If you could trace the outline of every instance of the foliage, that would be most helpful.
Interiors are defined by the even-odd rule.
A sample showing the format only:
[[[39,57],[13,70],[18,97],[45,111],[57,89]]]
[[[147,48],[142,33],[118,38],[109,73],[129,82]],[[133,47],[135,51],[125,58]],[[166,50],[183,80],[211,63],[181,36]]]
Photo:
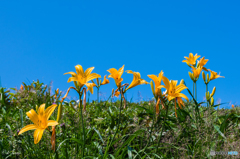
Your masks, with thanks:
[[[159,115],[155,115],[155,102],[127,103],[126,109],[123,109],[120,117],[119,130],[113,142],[109,145],[118,126],[118,114],[121,103],[120,99],[113,103],[109,101],[99,102],[87,103],[86,112],[83,113],[86,133],[85,158],[105,158],[123,158],[191,158],[205,158],[209,156],[211,150],[220,151],[225,149],[233,151],[237,149],[236,145],[232,144],[239,140],[239,135],[234,133],[239,133],[239,128],[238,124],[240,115],[240,111],[236,106],[233,110],[213,109],[209,109],[200,103],[196,103],[193,100],[184,103],[186,109],[177,109],[177,119],[175,116],[174,101],[168,102],[169,112],[165,119],[166,109],[161,109]],[[0,145],[2,158],[79,158],[81,155],[82,136],[80,116],[76,112],[79,106],[77,101],[63,102],[63,113],[61,121],[58,127],[56,127],[56,152],[52,151],[50,141],[51,135],[49,131],[38,144],[34,145],[32,131],[26,132],[28,135],[17,135],[18,131],[24,126],[31,123],[25,114],[29,109],[23,105],[19,106],[19,103],[13,102],[14,98],[11,98],[8,91],[4,91],[5,99],[1,99],[1,113],[0,122],[1,126],[0,137]],[[166,120],[165,125],[165,129],[163,132],[158,151],[155,153],[164,119]],[[52,117],[54,121],[57,117],[57,110],[56,109]],[[199,109],[199,118],[196,117],[196,104]],[[218,158],[226,158],[226,156],[214,156]],[[17,105],[23,109],[16,109]],[[230,145],[235,146],[232,150]],[[7,104],[9,109],[5,109]],[[32,83],[31,85],[26,88],[32,87]]]
[[[188,74],[193,82],[193,91],[191,92],[183,79],[178,86],[176,80],[170,80],[164,76],[162,71],[157,75],[147,75],[153,80],[149,83],[140,77],[140,73],[128,70],[127,73],[133,74],[133,79],[130,85],[128,83],[122,84],[123,78],[120,78],[124,71],[124,65],[118,70],[114,68],[109,69],[109,77],[113,78],[117,86],[117,90],[112,89],[112,94],[108,100],[99,102],[99,89],[101,85],[110,83],[105,74],[103,82],[99,81],[100,75],[95,73],[91,73],[94,67],[91,67],[84,71],[81,65],[75,65],[76,73],[72,72],[64,73],[72,75],[67,82],[73,82],[75,87],[69,87],[66,94],[60,101],[61,93],[58,88],[53,95],[51,92],[51,87],[44,86],[38,81],[29,85],[23,84],[19,90],[16,88],[11,88],[14,92],[0,88],[0,151],[1,158],[67,158],[93,158],[100,159],[113,158],[120,159],[127,158],[131,159],[154,158],[178,158],[182,159],[189,158],[210,158],[210,151],[234,151],[239,150],[239,127],[240,113],[239,108],[233,105],[231,110],[218,109],[221,104],[214,104],[214,95],[217,87],[214,87],[211,95],[207,88],[210,81],[222,77],[215,72],[204,67],[208,61],[204,56],[197,62],[199,55],[190,53],[186,60],[182,60],[193,70]],[[126,100],[125,94],[127,90],[142,84],[150,84],[154,97],[155,101],[133,103]],[[197,82],[201,73],[206,87],[206,102],[198,102],[197,97]],[[87,91],[93,92],[93,87],[97,87],[97,102],[93,101],[92,103],[86,101]],[[72,100],[68,102],[64,101],[71,89],[75,90],[79,95],[79,101]],[[181,92],[185,88],[193,99],[189,100],[187,96]],[[114,97],[120,95],[120,101],[112,102]],[[229,158],[232,156],[211,156],[214,158]],[[206,75],[203,70],[211,73]],[[161,89],[167,89],[162,93]],[[182,98],[188,100],[185,103]],[[32,129],[36,129],[33,135]],[[42,134],[46,131],[42,137],[38,134]],[[96,85],[93,79],[97,80]],[[164,85],[160,84],[162,80]],[[52,130],[48,129],[52,126]],[[90,81],[94,83],[87,83]]]

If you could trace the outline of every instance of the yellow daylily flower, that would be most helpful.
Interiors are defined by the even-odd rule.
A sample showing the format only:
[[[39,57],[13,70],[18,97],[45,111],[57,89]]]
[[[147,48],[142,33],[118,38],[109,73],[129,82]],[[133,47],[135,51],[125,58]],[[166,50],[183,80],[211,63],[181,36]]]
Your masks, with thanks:
[[[133,79],[131,83],[125,91],[127,91],[127,90],[132,88],[138,85],[144,84],[148,84],[148,82],[144,81],[146,80],[141,79],[140,73],[138,72],[134,72],[130,70],[129,70],[125,72],[133,74],[134,78],[133,76]]]
[[[74,81],[78,82],[78,84],[80,88],[81,89],[85,84],[93,95],[93,88],[94,84],[92,83],[87,83],[87,82],[92,80],[96,78],[100,78],[102,77],[98,74],[94,73],[91,74],[91,73],[94,68],[95,67],[92,67],[88,68],[84,73],[84,71],[81,65],[76,65],[75,68],[77,73],[72,72],[68,72],[63,75],[67,74],[71,74],[73,76],[68,79],[68,82]]]
[[[23,85],[21,85],[20,89],[23,90]]]
[[[157,88],[164,88],[168,91],[166,92],[167,96],[167,99],[170,101],[175,98],[177,97],[181,97],[186,99],[188,102],[188,97],[185,95],[181,93],[180,92],[185,89],[187,89],[187,87],[183,84],[179,84],[177,87],[177,80],[172,80],[170,81],[165,77],[163,75],[162,79],[165,85],[165,86],[162,85]]]
[[[121,87],[121,83],[123,80],[123,78],[121,78],[122,73],[123,75],[124,64],[118,71],[114,68],[112,68],[108,70],[107,71],[111,74],[107,77],[110,78],[110,77],[114,79],[116,84],[118,88]]]
[[[203,68],[204,67],[200,66],[196,69],[195,67],[191,66],[191,67],[193,70],[192,71],[195,78],[198,78]]]
[[[114,96],[119,97],[120,93],[120,91],[118,91],[114,93]]]
[[[183,102],[182,98],[178,97],[177,96],[177,101],[180,108],[181,109],[183,108],[181,107],[182,105],[185,106],[185,104]]]
[[[109,79],[106,78],[106,74],[104,77],[104,79],[100,85],[104,85],[109,83]]]
[[[34,143],[36,144],[41,140],[44,130],[50,126],[54,126],[58,125],[58,122],[53,120],[48,120],[51,115],[57,106],[58,105],[54,104],[50,106],[45,110],[45,104],[42,104],[38,109],[38,114],[32,109],[28,112],[26,113],[29,118],[34,124],[32,124],[28,125],[21,129],[19,133],[17,134],[19,135],[29,130],[33,130],[36,129],[34,132]]]
[[[162,79],[163,75],[163,71],[161,71],[158,76],[158,77],[155,75],[149,75],[147,76],[153,80],[155,85],[155,90],[154,88],[152,80],[150,83],[153,94],[157,101],[156,106],[156,114],[159,114],[159,108],[160,98],[157,97],[161,95],[161,88],[158,88],[161,84]],[[161,103],[164,109],[164,107],[163,102],[161,99]]]
[[[206,57],[202,57],[199,62],[199,66],[202,66],[202,68],[205,64],[206,66],[206,64],[208,61],[209,60],[204,58]]]
[[[182,61],[182,62],[186,62],[189,66],[189,64],[194,65],[196,64],[196,60],[201,56],[199,55],[197,55],[197,53],[193,56],[192,52],[191,54],[190,52],[189,57],[185,57],[187,56],[183,57],[187,59]]]
[[[189,101],[188,97],[185,95],[181,93],[180,92],[185,89],[187,89],[187,87],[183,84],[182,83],[177,86],[177,82],[176,80],[172,80],[170,81],[165,77],[163,75],[162,79],[165,85],[165,86],[162,85],[157,88],[164,88],[168,91],[166,92],[168,101],[172,101],[170,100],[177,98],[179,101],[179,98],[184,98],[188,101]],[[175,104],[175,114],[177,118],[176,107],[176,102]]]
[[[97,77],[96,80],[97,82],[96,82],[97,84],[95,84],[95,82],[93,80],[91,80],[93,84],[94,83],[93,87],[100,87],[100,85],[104,85],[109,83],[109,79],[106,78],[106,75],[104,76],[104,80],[101,82],[101,79],[99,83],[99,79]],[[101,83],[100,82],[101,82]]]
[[[163,71],[161,71],[158,76],[158,77],[155,75],[148,75],[148,77],[152,79],[154,81],[155,87],[155,95],[158,96],[161,94],[161,89],[158,88],[161,84],[162,79],[163,75]]]
[[[216,79],[217,78],[221,78],[219,77],[226,78],[224,76],[220,76],[220,73],[218,76],[217,72],[211,71],[213,70],[208,69],[210,72],[211,73],[210,77],[210,81]]]

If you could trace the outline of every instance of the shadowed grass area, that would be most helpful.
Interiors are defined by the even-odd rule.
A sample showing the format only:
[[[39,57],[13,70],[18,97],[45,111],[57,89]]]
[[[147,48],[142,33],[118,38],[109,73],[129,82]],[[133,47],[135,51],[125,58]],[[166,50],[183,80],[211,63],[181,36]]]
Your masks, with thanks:
[[[49,106],[55,103],[60,104],[61,91],[55,99],[55,94],[50,94],[50,87],[43,87],[43,84],[38,81],[28,85],[24,85],[24,89],[20,90],[14,89],[14,94],[4,88],[0,88],[0,151],[1,158],[62,158],[81,158],[84,151],[84,158],[114,158],[123,159],[128,158],[132,159],[149,158],[178,158],[182,159],[193,158],[210,158],[210,150],[211,151],[238,151],[240,148],[239,130],[240,109],[236,106],[231,109],[213,109],[220,106],[208,104],[211,106],[205,108],[206,103],[198,103],[193,99],[188,102],[184,102],[185,106],[181,109],[177,108],[177,118],[175,115],[175,102],[164,100],[165,110],[160,103],[160,111],[158,115],[155,113],[156,101],[148,101],[135,103],[127,102],[125,110],[121,105],[121,99],[111,103],[111,97],[106,101],[86,103],[86,110],[83,114],[83,123],[79,112],[79,103],[74,100],[62,103],[62,114],[61,119],[56,127],[56,132],[55,153],[51,148],[51,128],[45,131],[41,140],[38,144],[34,144],[33,131],[29,131],[17,136],[19,130],[28,124],[32,124],[25,113],[32,109],[37,110],[36,106],[45,103]],[[218,155],[211,158],[239,158],[239,155],[235,156],[222,156]],[[56,109],[49,120],[57,120],[58,109]],[[84,150],[82,148],[83,136],[82,125],[85,129],[85,141]]]

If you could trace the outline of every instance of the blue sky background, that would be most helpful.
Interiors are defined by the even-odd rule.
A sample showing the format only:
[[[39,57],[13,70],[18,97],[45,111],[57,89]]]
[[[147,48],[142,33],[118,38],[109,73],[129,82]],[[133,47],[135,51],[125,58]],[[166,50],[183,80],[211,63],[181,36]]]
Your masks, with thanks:
[[[239,105],[240,89],[239,78],[240,38],[240,18],[240,1],[208,1],[204,0],[186,1],[159,1],[155,0],[147,1],[71,1],[0,1],[0,72],[2,87],[20,87],[21,83],[38,79],[47,85],[53,80],[53,89],[59,88],[65,92],[69,86],[73,86],[73,82],[66,83],[70,75],[62,75],[67,72],[75,71],[74,65],[81,64],[84,69],[95,66],[93,71],[103,76],[110,74],[106,71],[110,68],[119,68],[125,63],[125,70],[132,70],[140,73],[142,78],[150,82],[149,74],[159,74],[162,69],[166,77],[173,80],[179,80],[184,79],[188,87],[192,90],[192,82],[188,75],[189,67],[181,61],[191,52],[199,54],[209,60],[206,67],[221,74],[224,78],[213,80],[209,85],[210,90],[216,85],[215,101],[228,102]],[[138,100],[138,90],[146,101],[153,96],[149,85],[141,85],[129,90],[127,94],[129,99],[133,96],[134,101]],[[100,91],[106,94],[106,99],[110,95],[112,88],[116,88],[114,80],[110,77],[110,84],[102,86]],[[198,101],[202,101],[205,95],[205,86],[201,76],[198,81]],[[124,82],[130,83],[133,78],[132,74],[123,73]],[[96,99],[96,88],[90,99]],[[73,97],[78,95],[73,91],[69,95]],[[222,106],[226,108],[230,107],[229,103]],[[185,89],[183,93],[190,97]]]

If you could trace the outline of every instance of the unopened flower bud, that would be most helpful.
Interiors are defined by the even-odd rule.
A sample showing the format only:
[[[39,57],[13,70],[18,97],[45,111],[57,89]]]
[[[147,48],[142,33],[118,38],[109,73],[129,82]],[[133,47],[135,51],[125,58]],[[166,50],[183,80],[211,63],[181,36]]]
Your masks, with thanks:
[[[200,63],[198,59],[197,62],[197,68],[198,68]]]
[[[202,72],[202,76],[205,83],[206,83],[206,81],[205,72]]]
[[[182,79],[180,82],[180,84],[184,84],[184,80]]]
[[[210,100],[211,97],[210,96],[209,90],[207,93],[206,91],[206,97],[207,101]]]
[[[211,97],[211,104],[213,107],[214,103],[214,99],[215,98]]]
[[[207,83],[211,82],[210,81],[210,78],[208,73],[207,75]]]
[[[210,96],[211,97],[213,97],[214,93],[215,95],[216,87],[214,87],[212,92]]]
[[[61,118],[62,114],[62,104],[61,102],[58,106],[58,111],[57,118],[57,122],[59,122]]]
[[[156,97],[155,92],[153,84],[153,81],[151,81],[150,84],[152,92],[155,98],[155,95]]]
[[[195,80],[194,77],[193,73],[189,72],[188,71],[190,78],[194,81]]]
[[[97,84],[99,87],[99,80],[100,79],[96,78]]]

